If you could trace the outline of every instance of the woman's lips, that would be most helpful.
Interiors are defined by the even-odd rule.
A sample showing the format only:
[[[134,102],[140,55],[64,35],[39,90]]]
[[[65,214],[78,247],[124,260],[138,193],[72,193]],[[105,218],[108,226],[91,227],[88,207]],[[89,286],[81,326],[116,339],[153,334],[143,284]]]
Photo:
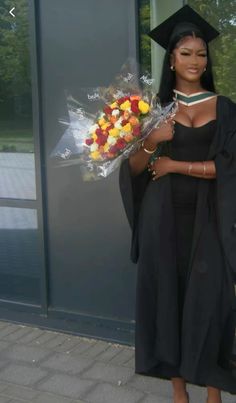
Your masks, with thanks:
[[[189,72],[195,74],[196,74],[200,71],[196,68],[190,68],[186,70]]]

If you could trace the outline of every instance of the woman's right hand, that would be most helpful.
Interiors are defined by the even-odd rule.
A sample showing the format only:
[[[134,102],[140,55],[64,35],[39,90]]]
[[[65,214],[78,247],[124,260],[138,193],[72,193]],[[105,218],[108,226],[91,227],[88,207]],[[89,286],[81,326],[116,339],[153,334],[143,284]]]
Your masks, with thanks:
[[[145,144],[148,146],[149,144],[151,149],[155,147],[161,142],[166,141],[170,141],[173,139],[174,131],[174,127],[175,121],[172,119],[174,118],[170,118],[165,121],[162,122],[158,128],[154,128],[145,140]]]

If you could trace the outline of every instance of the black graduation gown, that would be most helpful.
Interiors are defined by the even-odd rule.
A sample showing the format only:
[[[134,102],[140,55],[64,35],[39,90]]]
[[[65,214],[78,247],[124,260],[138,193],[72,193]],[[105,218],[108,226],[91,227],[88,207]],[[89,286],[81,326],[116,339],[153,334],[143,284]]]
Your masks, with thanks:
[[[236,280],[236,104],[226,97],[219,94],[217,101],[217,127],[209,149],[208,160],[214,160],[216,167],[216,179],[199,181],[193,237],[185,298],[182,314],[182,324],[180,330],[178,314],[178,283],[176,265],[176,237],[170,179],[170,175],[166,175],[155,181],[151,180],[150,173],[146,170],[132,178],[128,159],[123,161],[120,168],[120,190],[125,210],[132,230],[131,259],[137,266],[137,278],[135,324],[135,373],[169,379],[172,375],[173,368],[177,368],[179,372],[188,382],[202,386],[209,385],[236,394],[236,361],[233,351],[235,328],[235,295],[234,284]],[[215,206],[217,221],[213,223],[209,218],[211,214],[209,204]]]

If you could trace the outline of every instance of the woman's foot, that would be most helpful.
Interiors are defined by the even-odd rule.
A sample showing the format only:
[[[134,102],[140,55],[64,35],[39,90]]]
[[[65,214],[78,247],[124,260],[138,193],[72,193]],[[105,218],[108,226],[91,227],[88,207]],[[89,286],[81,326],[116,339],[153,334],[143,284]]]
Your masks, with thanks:
[[[174,403],[189,403],[189,395],[187,391],[186,391],[182,393],[174,393]]]
[[[222,403],[222,401],[221,397],[214,398],[210,398],[208,397],[206,401],[206,403]]]
[[[208,396],[206,402],[207,403],[222,403],[221,394],[221,390],[213,387],[208,386],[207,388]]]

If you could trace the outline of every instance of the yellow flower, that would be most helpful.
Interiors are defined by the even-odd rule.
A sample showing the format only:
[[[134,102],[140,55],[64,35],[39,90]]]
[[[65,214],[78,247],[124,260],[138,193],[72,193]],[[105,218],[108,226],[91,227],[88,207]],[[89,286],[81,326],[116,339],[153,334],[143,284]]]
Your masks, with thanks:
[[[124,111],[130,108],[131,106],[131,102],[127,100],[120,105],[120,109]]]
[[[107,122],[101,126],[102,131],[103,130],[107,130],[105,129],[110,126],[110,122]]]
[[[110,147],[111,146],[107,143],[103,146],[104,152],[108,152],[108,151]]]
[[[94,141],[96,141],[98,137],[96,133],[94,132],[91,137],[92,137]]]
[[[130,132],[132,129],[132,127],[130,123],[128,123],[124,126],[123,126],[122,130],[126,132]]]
[[[98,124],[101,126],[105,124],[106,122],[107,121],[103,118],[102,118],[98,120]]]
[[[95,151],[91,153],[90,154],[91,158],[95,160],[97,160],[101,159],[101,156],[99,151]]]
[[[108,106],[110,106],[110,108],[114,109],[118,107],[118,106],[117,102],[114,102]]]
[[[138,107],[139,109],[142,114],[144,114],[148,113],[150,108],[149,104],[141,100],[140,102],[139,100]]]
[[[109,130],[109,134],[114,137],[118,137],[119,135],[119,129],[115,128]]]

